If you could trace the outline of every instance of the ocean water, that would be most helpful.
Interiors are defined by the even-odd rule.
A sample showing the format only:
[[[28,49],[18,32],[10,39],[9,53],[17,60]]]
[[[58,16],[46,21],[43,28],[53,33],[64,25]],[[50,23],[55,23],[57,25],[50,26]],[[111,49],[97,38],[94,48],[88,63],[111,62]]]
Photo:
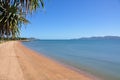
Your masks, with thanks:
[[[23,42],[23,44],[29,48],[30,48],[38,52],[40,52],[40,54],[42,54],[51,58],[58,61],[59,62],[73,67],[79,70],[81,70],[93,75],[103,80],[120,80],[120,40],[114,39],[116,40],[112,39],[111,40],[107,39],[109,40],[39,40],[28,42]]]

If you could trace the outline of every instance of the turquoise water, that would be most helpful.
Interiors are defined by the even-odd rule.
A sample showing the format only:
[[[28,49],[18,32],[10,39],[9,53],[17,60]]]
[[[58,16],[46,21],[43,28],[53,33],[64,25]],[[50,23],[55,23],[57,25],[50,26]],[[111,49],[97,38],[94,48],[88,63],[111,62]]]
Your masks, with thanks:
[[[116,40],[112,39],[114,40],[39,40],[28,42],[23,42],[24,45],[38,52],[42,53],[42,54],[60,62],[71,66],[77,69],[79,69],[87,72],[102,79],[103,80],[120,80],[120,40]]]

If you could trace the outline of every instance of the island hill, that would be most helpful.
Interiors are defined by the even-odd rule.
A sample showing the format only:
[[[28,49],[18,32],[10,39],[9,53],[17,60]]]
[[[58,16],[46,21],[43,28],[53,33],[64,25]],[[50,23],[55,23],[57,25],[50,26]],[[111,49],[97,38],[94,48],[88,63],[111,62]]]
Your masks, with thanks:
[[[70,39],[73,40],[120,40],[120,36],[99,36],[97,37],[85,37],[74,39]]]

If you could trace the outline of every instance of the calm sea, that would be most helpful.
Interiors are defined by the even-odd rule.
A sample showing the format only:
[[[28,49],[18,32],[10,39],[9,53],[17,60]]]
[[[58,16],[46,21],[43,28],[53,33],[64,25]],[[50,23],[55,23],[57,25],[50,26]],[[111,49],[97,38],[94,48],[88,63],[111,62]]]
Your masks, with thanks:
[[[109,40],[39,40],[28,42],[23,42],[23,44],[29,48],[30,48],[38,52],[42,53],[42,54],[60,62],[66,64],[75,68],[78,69],[82,70],[100,78],[103,80],[120,80],[120,40],[116,40],[113,39]]]

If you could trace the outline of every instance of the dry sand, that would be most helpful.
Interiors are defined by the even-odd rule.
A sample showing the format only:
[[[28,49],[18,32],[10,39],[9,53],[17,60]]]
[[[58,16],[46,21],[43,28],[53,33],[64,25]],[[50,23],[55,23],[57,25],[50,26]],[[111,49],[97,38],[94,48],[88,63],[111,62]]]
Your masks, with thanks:
[[[54,61],[43,56],[38,54],[35,52],[23,46],[20,42],[16,41],[11,41],[7,42],[0,44],[0,80],[94,80],[84,74],[80,73],[77,72],[73,70],[63,66]]]

